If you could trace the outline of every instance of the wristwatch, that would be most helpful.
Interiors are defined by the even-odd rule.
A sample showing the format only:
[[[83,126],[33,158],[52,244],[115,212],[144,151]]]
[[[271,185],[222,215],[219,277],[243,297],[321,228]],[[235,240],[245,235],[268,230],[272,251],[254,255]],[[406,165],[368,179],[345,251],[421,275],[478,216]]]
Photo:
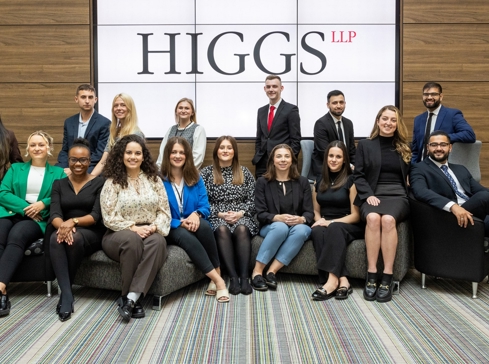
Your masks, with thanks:
[[[203,214],[199,211],[197,209],[195,212],[200,218],[204,218]]]
[[[330,224],[331,224],[335,222],[334,220],[330,220]]]
[[[77,226],[79,224],[79,220],[76,218],[72,218],[73,221],[75,226]]]

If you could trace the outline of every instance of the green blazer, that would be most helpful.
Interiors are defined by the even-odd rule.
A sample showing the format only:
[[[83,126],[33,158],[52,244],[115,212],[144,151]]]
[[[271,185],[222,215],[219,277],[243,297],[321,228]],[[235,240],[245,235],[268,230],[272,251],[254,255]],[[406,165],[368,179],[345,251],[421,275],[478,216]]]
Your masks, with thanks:
[[[31,204],[25,201],[27,185],[27,181],[31,165],[31,161],[24,163],[14,163],[7,172],[0,186],[0,218],[13,216],[17,214],[24,216],[24,209]],[[63,168],[51,165],[46,162],[46,169],[38,200],[44,202],[45,208],[40,213],[44,220],[37,222],[44,234],[50,213],[49,209],[51,201],[51,191],[54,180],[66,177]]]

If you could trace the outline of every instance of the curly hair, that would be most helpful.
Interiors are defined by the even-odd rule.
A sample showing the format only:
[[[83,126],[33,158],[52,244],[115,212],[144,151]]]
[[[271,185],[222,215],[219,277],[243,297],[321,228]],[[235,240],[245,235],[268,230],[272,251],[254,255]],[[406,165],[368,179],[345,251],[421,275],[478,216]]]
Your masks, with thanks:
[[[124,189],[128,187],[128,177],[126,168],[124,164],[124,155],[128,144],[132,142],[139,144],[141,146],[143,154],[143,160],[140,167],[141,171],[150,179],[156,182],[158,178],[157,166],[151,156],[150,152],[145,143],[144,139],[139,136],[134,134],[130,134],[122,138],[117,142],[109,153],[106,164],[104,168],[103,173],[106,178],[113,178],[113,184],[119,184]]]
[[[395,129],[393,144],[405,163],[410,163],[412,154],[410,147],[410,144],[408,140],[408,135],[407,128],[402,117],[400,110],[396,107],[392,105],[387,105],[380,109],[376,117],[374,125],[372,131],[370,135],[370,139],[374,139],[376,137],[380,134],[380,129],[378,123],[383,113],[387,110],[394,112],[396,114],[397,122],[396,131]]]
[[[161,174],[164,180],[173,181],[173,176],[171,172],[171,165],[170,160],[173,148],[175,144],[179,144],[183,147],[185,155],[185,162],[183,166],[183,178],[185,182],[188,186],[192,186],[198,183],[200,176],[199,172],[194,164],[192,153],[192,149],[189,143],[185,138],[181,137],[171,137],[168,141],[164,149],[163,158],[161,166]]]
[[[288,178],[295,180],[299,179],[300,175],[298,171],[298,163],[297,158],[294,153],[292,149],[289,145],[285,144],[279,144],[273,148],[268,159],[267,166],[267,170],[263,177],[269,181],[272,181],[276,179],[276,171],[274,163],[274,157],[277,150],[282,148],[288,150],[291,156],[292,160],[291,166],[290,166],[288,174]]]

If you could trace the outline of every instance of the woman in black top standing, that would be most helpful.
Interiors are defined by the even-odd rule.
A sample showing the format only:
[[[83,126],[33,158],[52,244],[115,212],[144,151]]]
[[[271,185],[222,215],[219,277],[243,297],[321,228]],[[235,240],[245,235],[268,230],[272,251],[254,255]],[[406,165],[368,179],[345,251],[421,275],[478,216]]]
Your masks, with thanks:
[[[396,224],[406,219],[409,214],[409,203],[407,197],[407,179],[410,167],[411,153],[407,137],[407,130],[399,110],[394,106],[389,105],[382,108],[377,115],[375,123],[369,139],[361,140],[358,144],[354,174],[354,180],[358,193],[355,203],[360,209],[362,218],[366,223],[365,239],[366,243],[368,266],[368,273],[364,293],[364,298],[369,301],[387,302],[392,299],[393,281],[393,268],[397,247],[398,240]],[[380,285],[377,287],[377,262],[380,250],[382,253],[384,269]]]
[[[354,240],[363,238],[365,229],[364,225],[360,223],[360,209],[354,203],[357,193],[353,180],[349,157],[345,144],[340,141],[333,141],[326,147],[321,178],[316,181],[315,188],[313,192],[314,214],[315,223],[313,224],[311,236],[316,253],[319,278],[321,286],[312,295],[313,300],[322,301],[334,297],[338,299],[346,299],[353,291],[347,278],[348,272],[345,266],[346,251],[348,244]]]
[[[71,318],[71,314],[74,310],[73,305],[74,300],[71,288],[77,271],[84,257],[92,254],[101,249],[101,242],[106,229],[101,221],[100,194],[105,179],[88,174],[88,168],[90,164],[90,155],[89,142],[79,137],[74,142],[69,151],[68,155],[69,167],[71,172],[70,176],[54,182],[52,190],[50,218],[51,224],[50,245],[50,250],[53,267],[62,293],[56,310],[61,321],[65,321]]]

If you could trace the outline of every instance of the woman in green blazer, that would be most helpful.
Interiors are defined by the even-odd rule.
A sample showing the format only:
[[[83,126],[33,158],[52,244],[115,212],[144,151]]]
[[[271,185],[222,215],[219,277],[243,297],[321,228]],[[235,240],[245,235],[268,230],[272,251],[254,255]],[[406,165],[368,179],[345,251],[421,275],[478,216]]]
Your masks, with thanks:
[[[30,162],[13,164],[5,176],[0,187],[0,316],[9,315],[11,305],[7,293],[6,288],[16,269],[22,260],[26,247],[36,240],[43,238],[49,216],[49,208],[51,200],[51,188],[54,180],[65,177],[65,173],[61,167],[50,166],[47,162],[48,157],[52,155],[53,138],[47,133],[43,131],[36,131],[30,135],[27,141],[26,156],[30,156]]]

